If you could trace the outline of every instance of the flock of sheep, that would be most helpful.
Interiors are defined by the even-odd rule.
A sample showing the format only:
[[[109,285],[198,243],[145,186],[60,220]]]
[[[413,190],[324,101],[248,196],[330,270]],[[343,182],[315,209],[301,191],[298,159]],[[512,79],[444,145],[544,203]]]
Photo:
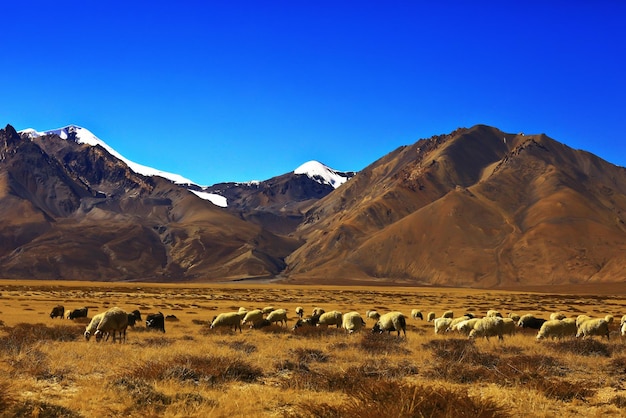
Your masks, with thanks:
[[[434,334],[459,333],[470,338],[485,337],[497,337],[503,340],[503,336],[513,334],[518,327],[538,330],[537,340],[551,338],[605,336],[609,340],[609,326],[613,321],[613,315],[607,315],[602,318],[592,318],[586,315],[580,315],[575,318],[568,318],[564,313],[552,313],[549,319],[540,318],[530,314],[521,316],[511,312],[505,318],[497,310],[489,310],[485,317],[479,318],[469,313],[455,319],[453,311],[447,311],[439,318],[433,311],[428,314],[426,320],[434,323]],[[271,307],[249,310],[243,307],[235,312],[221,313],[213,318],[210,328],[227,327],[242,332],[242,327],[259,328],[275,324],[287,327],[288,319],[287,310]],[[138,310],[128,313],[119,308],[115,307],[94,316],[84,332],[87,341],[93,334],[98,341],[112,337],[114,343],[117,335],[120,342],[125,341],[127,326],[134,326],[136,321],[141,321],[141,315]],[[295,311],[298,318],[292,330],[304,327],[323,327],[334,326],[345,329],[349,334],[363,329],[366,325],[364,318],[356,311],[344,313],[334,310],[327,312],[321,308],[314,308],[310,316],[304,317],[304,309],[298,306]],[[373,333],[395,332],[406,337],[406,326],[407,316],[397,311],[381,314],[374,310],[368,310],[364,317],[376,321],[371,329]],[[88,308],[80,308],[65,312],[63,306],[57,305],[50,314],[51,318],[66,316],[70,319],[87,316]],[[147,315],[146,327],[158,329],[165,333],[163,313]],[[620,334],[626,337],[626,314],[620,321]],[[424,319],[420,310],[413,309],[410,316],[415,319]]]

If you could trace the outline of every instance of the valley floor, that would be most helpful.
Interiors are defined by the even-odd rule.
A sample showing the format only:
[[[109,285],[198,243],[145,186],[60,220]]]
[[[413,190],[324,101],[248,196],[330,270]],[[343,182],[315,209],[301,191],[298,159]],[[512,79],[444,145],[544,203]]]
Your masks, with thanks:
[[[0,417],[20,416],[73,417],[109,416],[222,417],[244,416],[313,417],[445,416],[520,417],[624,416],[626,412],[626,339],[619,336],[619,320],[626,312],[626,291],[619,285],[585,286],[540,292],[440,288],[316,286],[246,283],[217,285],[19,281],[4,280],[0,284]],[[594,317],[614,316],[609,339],[574,339],[535,341],[536,330],[521,330],[501,342],[494,338],[473,341],[457,334],[436,335],[430,322],[409,317],[413,309],[440,314],[451,309],[457,317],[467,312],[483,317],[489,309],[548,317],[552,312],[562,312],[573,318],[582,313]],[[169,316],[164,334],[146,329],[143,322],[128,330],[126,343],[85,341],[82,334],[90,319],[51,319],[48,314],[57,303],[68,309],[88,306],[90,317],[115,305],[130,312],[138,308],[144,317],[157,311]],[[372,320],[367,320],[366,330],[350,335],[338,328],[306,328],[292,331],[298,305],[309,315],[314,307],[344,312],[401,311],[408,317],[407,337],[371,334]],[[288,309],[289,327],[272,326],[258,330],[209,329],[209,322],[219,313],[268,306]]]

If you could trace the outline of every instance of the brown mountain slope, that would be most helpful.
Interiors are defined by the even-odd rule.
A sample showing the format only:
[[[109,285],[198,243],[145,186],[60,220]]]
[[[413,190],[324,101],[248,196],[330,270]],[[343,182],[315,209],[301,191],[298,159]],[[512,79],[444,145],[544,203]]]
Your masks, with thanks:
[[[283,258],[295,247],[294,241],[276,236],[255,225],[238,218],[204,200],[200,199],[187,190],[159,177],[145,177],[135,173],[101,147],[81,144],[52,135],[31,139],[18,134],[8,125],[0,134],[0,276],[11,278],[29,278],[99,280],[151,280],[155,281],[198,280],[227,280],[232,278],[273,276],[284,268]]]
[[[594,281],[624,281],[621,271],[626,265],[626,231],[622,216],[626,208],[626,171],[585,152],[573,150],[542,135],[528,136],[505,134],[493,128],[478,126],[468,130],[460,130],[448,136],[435,138],[398,150],[368,167],[340,192],[326,197],[308,216],[309,221],[301,231],[307,242],[288,258],[290,278],[324,281],[345,278],[400,281],[408,283],[479,287],[576,283]],[[329,208],[340,208],[335,215]]]

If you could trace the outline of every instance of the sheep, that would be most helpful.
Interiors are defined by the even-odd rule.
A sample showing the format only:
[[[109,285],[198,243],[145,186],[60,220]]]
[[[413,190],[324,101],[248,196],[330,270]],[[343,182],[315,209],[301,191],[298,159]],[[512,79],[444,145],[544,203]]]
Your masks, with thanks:
[[[297,315],[301,320],[303,316],[304,315],[304,311],[303,307],[299,306],[295,309],[296,316]]]
[[[469,319],[472,319],[468,316],[461,316],[463,317],[454,318],[449,324],[446,330],[444,331],[448,332],[453,331],[457,331],[457,324],[458,324]]]
[[[367,324],[365,322],[358,312],[349,312],[344,314],[342,318],[342,328],[348,331],[350,334],[354,332],[359,330]]]
[[[499,340],[503,340],[504,322],[502,318],[498,317],[484,317],[475,323],[474,327],[469,334],[469,338],[483,337],[487,339],[492,336],[497,336]]]
[[[621,336],[624,337],[626,336],[626,322],[622,323],[620,331],[621,332]]]
[[[623,315],[620,322],[620,326],[623,326],[624,323],[626,323],[626,315]]]
[[[101,321],[104,316],[105,312],[96,315],[92,318],[90,323],[88,324],[84,333],[84,338],[88,341],[93,333],[97,330],[97,328]]]
[[[83,308],[74,309],[68,312],[67,317],[67,318],[72,320],[76,318],[87,317],[88,315],[88,307],[81,307]]]
[[[519,314],[512,312],[511,311],[508,315],[508,317],[512,319],[515,323],[518,323],[520,319],[521,318]]]
[[[238,313],[243,314],[245,315],[248,311],[247,308],[243,307],[241,307],[238,309]]]
[[[319,317],[318,321],[317,326],[325,326],[334,325],[338,328],[342,326],[342,313],[335,310],[324,313]]]
[[[536,337],[537,341],[548,337],[550,337],[553,339],[567,337],[569,336],[574,337],[577,332],[576,321],[572,318],[566,318],[561,320],[557,319],[549,320],[543,323]]]
[[[582,322],[586,321],[591,319],[592,318],[586,315],[578,315],[576,319],[576,323],[577,329],[582,323]]]
[[[423,316],[420,310],[416,309],[413,309],[411,312],[411,317],[415,319],[419,318],[422,320],[423,320]]]
[[[614,319],[613,315],[609,314],[608,314],[603,318],[608,322],[606,323],[611,324],[614,320]]]
[[[282,327],[283,322],[287,327],[287,311],[284,309],[278,309],[269,313],[266,319],[271,323],[273,323],[280,322]]]
[[[429,312],[427,315],[427,322],[431,322],[435,320],[436,316],[435,312]]]
[[[476,323],[482,319],[480,318],[472,318],[460,322],[460,323],[456,324],[456,330],[461,333],[467,336],[473,330]]]
[[[263,316],[263,312],[258,309],[254,309],[256,310],[248,311],[243,318],[242,325],[246,325],[248,323],[252,324],[251,325],[251,326],[262,321],[264,319]]]
[[[560,312],[551,313],[549,319],[552,320],[561,320],[566,318],[567,317],[564,313]]]
[[[372,333],[381,333],[385,331],[389,333],[392,331],[396,331],[399,338],[401,330],[404,334],[405,339],[406,337],[406,317],[401,312],[393,311],[385,314],[381,316],[372,329]]]
[[[137,321],[141,321],[142,320],[141,315],[139,310],[135,309],[130,313],[128,315],[128,325],[132,327],[136,324]]]
[[[164,333],[166,332],[164,324],[165,320],[164,315],[160,312],[152,314],[148,314],[145,321],[147,329],[154,329],[159,330]]]
[[[503,334],[506,335],[514,335],[515,333],[516,328],[516,324],[514,320],[510,318],[503,318]]]
[[[315,307],[312,312],[312,316],[315,316],[319,317],[326,312],[325,311],[323,308]]]
[[[435,334],[439,334],[446,331],[453,319],[451,318],[446,318],[442,317],[434,320],[434,330]]]
[[[546,320],[542,318],[538,318],[531,314],[527,314],[522,316],[519,320],[517,324],[520,327],[525,328],[536,329],[540,329],[543,324]]]
[[[60,319],[63,319],[64,317],[65,310],[63,305],[56,305],[52,310],[50,314],[50,318],[53,319],[56,317],[60,317]]]
[[[266,319],[262,319],[262,320],[256,323],[253,323],[251,326],[252,329],[258,329],[269,326],[272,324]]]
[[[218,327],[228,326],[229,327],[234,327],[235,331],[239,329],[240,333],[242,332],[241,323],[241,319],[243,315],[239,312],[230,312],[226,313],[222,313],[217,316],[212,322],[209,329],[214,329]]]
[[[366,317],[375,320],[373,321],[377,321],[379,320],[381,315],[375,310],[368,310],[366,313]]]
[[[453,311],[449,310],[447,311],[446,311],[442,314],[442,318],[453,318],[454,316]]]
[[[609,334],[609,323],[603,318],[598,318],[596,319],[589,319],[584,321],[577,327],[578,331],[576,335],[577,338],[582,337],[590,337],[595,335],[602,336],[606,336],[608,341],[610,339]]]
[[[316,326],[319,319],[320,318],[316,316],[312,316],[302,319],[298,319],[295,324],[292,328],[292,332],[301,327],[308,326],[312,327]]]
[[[128,314],[120,308],[114,307],[105,312],[100,321],[94,334],[98,343],[107,332],[113,336],[113,342],[115,342],[115,336],[116,332],[119,333],[119,337],[120,343],[126,340],[126,331],[128,324]]]
[[[491,309],[492,310],[488,310],[486,314],[487,317],[498,317],[502,318],[502,314],[499,311]]]
[[[264,313],[262,314],[268,314],[275,310],[275,308],[271,306],[268,306],[263,308],[260,310]]]

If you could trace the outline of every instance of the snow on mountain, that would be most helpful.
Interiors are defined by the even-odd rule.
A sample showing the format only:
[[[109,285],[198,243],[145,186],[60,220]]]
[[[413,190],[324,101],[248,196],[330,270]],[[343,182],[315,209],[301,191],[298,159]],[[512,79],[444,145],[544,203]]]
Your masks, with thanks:
[[[227,198],[219,194],[203,192],[189,189],[189,190],[202,199],[211,201],[214,205],[222,207],[227,207]]]
[[[294,174],[304,174],[319,183],[329,185],[336,189],[344,183],[350,178],[347,174],[338,172],[319,162],[312,160],[314,161],[309,161],[303,164],[294,170]]]
[[[190,184],[195,184],[194,182],[180,175],[159,170],[139,164],[127,159],[120,154],[103,141],[97,137],[87,129],[74,125],[70,125],[65,127],[57,129],[40,132],[30,128],[19,131],[19,133],[25,134],[32,138],[53,134],[57,135],[63,139],[68,139],[71,133],[75,133],[76,142],[80,144],[86,144],[94,146],[99,145],[108,151],[112,155],[124,162],[136,173],[147,176],[161,176],[177,184],[185,185]]]

